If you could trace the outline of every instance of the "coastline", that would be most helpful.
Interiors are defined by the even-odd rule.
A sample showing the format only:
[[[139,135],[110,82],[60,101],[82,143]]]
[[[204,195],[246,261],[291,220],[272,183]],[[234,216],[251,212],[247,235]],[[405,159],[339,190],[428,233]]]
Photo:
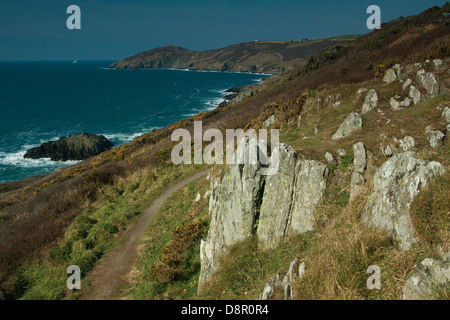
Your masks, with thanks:
[[[38,146],[45,142],[58,140],[60,137],[68,135],[65,133],[59,133],[52,138],[42,139],[32,143],[28,143],[10,151],[5,150],[0,152],[2,166],[0,170],[1,175],[0,184],[1,185],[17,182],[37,176],[51,174],[63,167],[67,167],[78,164],[83,161],[69,161],[65,162],[59,161],[53,161],[49,159],[26,159],[23,157],[28,150]],[[190,112],[185,114],[178,114],[178,118],[163,126],[152,126],[145,130],[140,130],[131,134],[111,131],[101,131],[89,130],[93,133],[103,135],[110,140],[114,141],[114,148],[128,144],[148,133],[154,130],[158,130],[171,125],[181,120],[188,119],[204,112],[209,112],[219,108],[225,107],[232,102],[236,95],[236,88],[243,90],[263,83],[268,74],[259,74],[264,77],[260,79],[248,80],[256,82],[241,86],[225,88],[219,85],[216,89],[209,90],[213,97],[207,98],[202,103],[202,108],[196,108]],[[256,73],[219,71],[172,69],[144,69],[147,70],[160,70],[183,71],[206,72],[256,75]],[[11,175],[19,177],[17,179],[8,179]],[[31,175],[24,173],[29,171]],[[103,69],[112,69],[110,68],[100,68]]]

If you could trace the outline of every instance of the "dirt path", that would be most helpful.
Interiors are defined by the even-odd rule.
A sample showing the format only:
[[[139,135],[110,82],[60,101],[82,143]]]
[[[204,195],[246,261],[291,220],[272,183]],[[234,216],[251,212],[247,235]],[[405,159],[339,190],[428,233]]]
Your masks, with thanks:
[[[137,244],[147,226],[150,221],[159,210],[165,201],[174,193],[186,185],[202,176],[206,175],[209,169],[206,169],[187,178],[166,189],[161,195],[154,200],[150,207],[145,210],[136,223],[129,227],[127,231],[127,240],[120,246],[104,256],[101,263],[95,267],[91,275],[92,281],[89,291],[82,296],[80,300],[109,300],[114,298],[114,294],[124,285],[127,283],[126,277],[136,260],[138,255],[137,248]]]

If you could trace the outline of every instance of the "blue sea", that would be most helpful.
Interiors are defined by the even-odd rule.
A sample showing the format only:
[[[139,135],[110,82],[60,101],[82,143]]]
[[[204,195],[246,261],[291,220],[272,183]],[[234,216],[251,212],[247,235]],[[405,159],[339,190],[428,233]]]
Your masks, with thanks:
[[[56,140],[60,137],[86,132],[104,135],[117,146],[131,141],[142,134],[196,114],[200,112],[214,109],[222,102],[226,90],[233,87],[261,82],[267,75],[239,73],[209,72],[176,70],[114,70],[105,68],[114,61],[66,61],[64,62],[0,62],[0,183],[15,181],[38,174],[51,172],[61,167],[75,162],[54,162],[48,159],[31,160],[22,158],[27,150],[49,140]]]

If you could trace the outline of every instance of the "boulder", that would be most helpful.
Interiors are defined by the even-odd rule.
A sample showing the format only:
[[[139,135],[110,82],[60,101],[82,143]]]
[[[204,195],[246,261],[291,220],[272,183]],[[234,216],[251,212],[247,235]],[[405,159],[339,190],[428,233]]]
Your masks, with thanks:
[[[403,293],[403,300],[434,300],[439,293],[440,290],[447,290],[450,285],[450,262],[447,255],[443,261],[436,260],[428,258],[416,265],[413,271],[404,284],[402,289]]]
[[[367,156],[366,149],[363,143],[359,141],[359,143],[353,145],[354,155],[354,166],[351,180],[350,195],[350,201],[354,201],[361,192],[366,184],[366,180],[364,176],[367,165]]]
[[[299,115],[297,123],[297,127],[300,128],[301,128],[301,121],[302,117],[303,116]]]
[[[356,130],[358,130],[362,129],[362,123],[363,123],[361,115],[357,113],[350,113],[345,120],[340,126],[337,131],[332,137],[333,140],[337,140],[343,138],[347,136]]]
[[[415,152],[405,152],[394,156],[382,165],[377,171],[374,177],[374,192],[370,195],[364,208],[361,216],[362,222],[368,226],[380,229],[386,231],[395,242],[398,248],[405,251],[418,241],[409,213],[409,208],[416,195],[423,189],[433,180],[435,176],[443,175],[446,171],[445,167],[441,164],[437,162],[429,162],[414,158]]]
[[[399,101],[400,98],[401,97],[397,95],[397,96],[391,98],[390,101],[391,108],[395,111],[399,111],[410,107],[411,102],[412,102],[410,98],[406,97],[403,101]]]
[[[377,90],[371,89],[366,96],[364,103],[361,110],[361,114],[364,114],[376,108],[378,103],[378,95],[376,91]]]
[[[78,135],[66,137],[63,137],[56,141],[51,141],[43,143],[41,146],[33,148],[27,151],[23,158],[39,159],[42,158],[49,158],[54,161],[83,160],[90,158],[110,149],[115,146],[103,135],[98,135],[86,133],[83,133]]]
[[[443,110],[442,114],[442,118],[447,122],[445,123],[450,124],[450,108],[448,107],[447,107]]]
[[[426,134],[428,141],[429,139],[430,146],[434,149],[435,149],[443,145],[443,141],[445,137],[445,136],[441,131],[435,130],[432,129],[432,126],[428,126],[426,129]]]
[[[392,69],[388,69],[385,74],[383,80],[385,82],[389,84],[390,83],[395,82],[398,78],[396,72]]]
[[[414,105],[415,105],[419,104],[422,100],[422,95],[421,93],[415,86],[411,85],[410,87],[409,94],[409,98],[413,99],[413,101]]]
[[[413,137],[409,136],[407,136],[405,137],[399,141],[400,147],[403,151],[410,151],[414,148],[415,144]]]
[[[418,83],[423,87],[426,89],[426,99],[431,99],[446,93],[446,91],[442,84],[438,81],[437,77],[432,73],[431,72],[425,73],[420,73],[420,71],[419,70],[417,77]]]
[[[275,120],[275,115],[270,116],[267,120],[263,122],[262,126],[264,129],[268,129],[274,124]]]
[[[412,84],[412,80],[410,79],[408,79],[403,83],[402,88],[404,90],[405,90]]]
[[[334,164],[335,163],[334,158],[332,154],[328,152],[325,153],[325,158],[327,162],[327,163],[332,164]]]
[[[435,59],[434,58],[433,63],[436,69],[438,69],[443,65],[443,61],[439,59]]]
[[[397,79],[400,80],[402,79],[403,73],[402,75],[403,69],[400,64],[397,64],[393,66],[392,69],[393,70],[395,71]]]

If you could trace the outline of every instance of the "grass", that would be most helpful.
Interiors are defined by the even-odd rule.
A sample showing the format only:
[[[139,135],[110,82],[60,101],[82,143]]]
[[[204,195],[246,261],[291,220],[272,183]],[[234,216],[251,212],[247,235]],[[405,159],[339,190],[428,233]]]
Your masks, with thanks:
[[[138,215],[161,193],[165,186],[172,184],[181,179],[188,176],[202,168],[201,166],[181,166],[176,168],[169,168],[156,172],[150,169],[144,170],[127,179],[122,180],[116,185],[108,187],[102,189],[102,194],[97,201],[93,203],[91,208],[85,211],[75,219],[57,245],[50,248],[47,255],[26,264],[20,268],[20,277],[19,281],[22,287],[23,294],[20,299],[75,299],[81,296],[84,290],[71,292],[67,289],[65,283],[67,279],[66,268],[70,265],[78,265],[82,272],[82,288],[89,284],[89,273],[99,261],[104,254],[123,241],[123,236],[127,226],[133,223]]]

